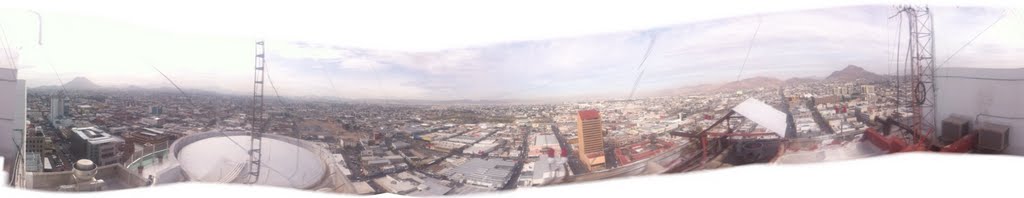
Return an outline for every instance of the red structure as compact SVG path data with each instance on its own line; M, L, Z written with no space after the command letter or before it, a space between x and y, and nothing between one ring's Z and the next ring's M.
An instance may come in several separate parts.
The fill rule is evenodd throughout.
M583 120L587 120L596 119L600 118L600 113L596 110L591 109L589 110L582 110L578 111L578 113L579 117Z
M620 147L614 150L615 157L620 165L628 164L632 162L642 160L653 156L675 146L673 143L661 140L659 140L653 144L647 141L643 141L638 143L631 144L627 146ZM653 146L655 149L648 149ZM641 150L640 152L636 152L637 150Z

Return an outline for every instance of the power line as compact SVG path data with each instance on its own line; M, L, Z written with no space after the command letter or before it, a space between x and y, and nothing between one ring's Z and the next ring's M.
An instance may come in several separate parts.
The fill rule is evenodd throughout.
M271 77L270 76L269 71L265 69L265 73L268 80L274 92L276 97L280 104L284 105L284 103L281 96L280 96L276 87Z
M0 25L0 33L4 40L0 40L2 43L5 49L4 51L7 57L7 59L10 63L13 68L17 70L17 65L14 59L14 55L11 51L12 48L8 40L8 37L6 33L4 25Z
M46 48L42 48L43 53L42 53L47 64L53 70L54 74L57 79L62 90L62 93L67 93L67 90L63 81L58 72L55 68L49 55L49 50Z
M191 106L196 107L193 102L191 98L169 77L163 73L163 72L153 65L149 65L167 80L184 96Z
M1003 14L988 26L976 35L970 40L965 44L955 51L940 64L935 68L939 68L941 67L948 62L951 58L955 56L963 49L969 45L983 34L988 30L995 25L1007 15L1007 12L1004 8Z
M648 45L645 52L643 57L637 68L641 70L639 74L637 76L634 82L630 92L629 99L632 99L635 93L635 92L640 80L645 72L646 68L644 64L648 58L653 47L657 40L657 35L655 34L653 35L652 36L651 41Z
M1007 78L996 78L982 77L966 76L946 75L942 75L940 76L936 76L934 77L945 78L950 78L965 79L978 80L997 81L1018 82L1024 81L1024 79L1020 78L1015 79Z
M762 22L762 19L760 15L758 15L758 22L754 33L752 37L749 42L748 49L746 53L745 57L738 74L737 76L737 80L735 81L739 81L741 77L746 64L749 58L750 53L752 50L752 48Z

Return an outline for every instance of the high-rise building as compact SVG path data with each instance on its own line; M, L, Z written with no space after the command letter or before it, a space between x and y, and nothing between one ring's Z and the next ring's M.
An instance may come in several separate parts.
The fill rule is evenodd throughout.
M151 106L150 109L150 114L154 115L158 115L162 114L162 107L158 106Z
M605 133L602 127L602 122L600 118L600 113L596 110L583 110L578 111L577 122L577 134L579 138L578 151L580 160L586 164L591 171L603 169L605 160L604 147L604 141L603 141Z
M50 112L49 116L51 121L55 121L61 119L65 114L65 104L63 99L59 96L52 96L50 102Z

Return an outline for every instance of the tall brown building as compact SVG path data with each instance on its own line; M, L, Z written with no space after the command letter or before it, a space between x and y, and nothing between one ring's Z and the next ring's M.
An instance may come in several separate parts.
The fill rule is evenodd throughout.
M602 125L599 112L596 110L583 110L578 111L577 122L577 132L579 149L578 150L578 154L581 161L587 164L588 168L592 171L604 169L605 158L604 151L604 145L603 138L605 134Z

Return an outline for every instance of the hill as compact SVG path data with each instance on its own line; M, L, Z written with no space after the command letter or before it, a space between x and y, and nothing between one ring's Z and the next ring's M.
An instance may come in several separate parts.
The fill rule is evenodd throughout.
M868 71L858 66L854 65L849 65L841 70L832 73L825 79L828 81L848 81L863 80L874 81L884 79L884 77Z
M64 84L64 88L66 89L73 90L89 90L98 89L102 88L102 87L92 82L86 78L84 77L77 77L72 80Z

